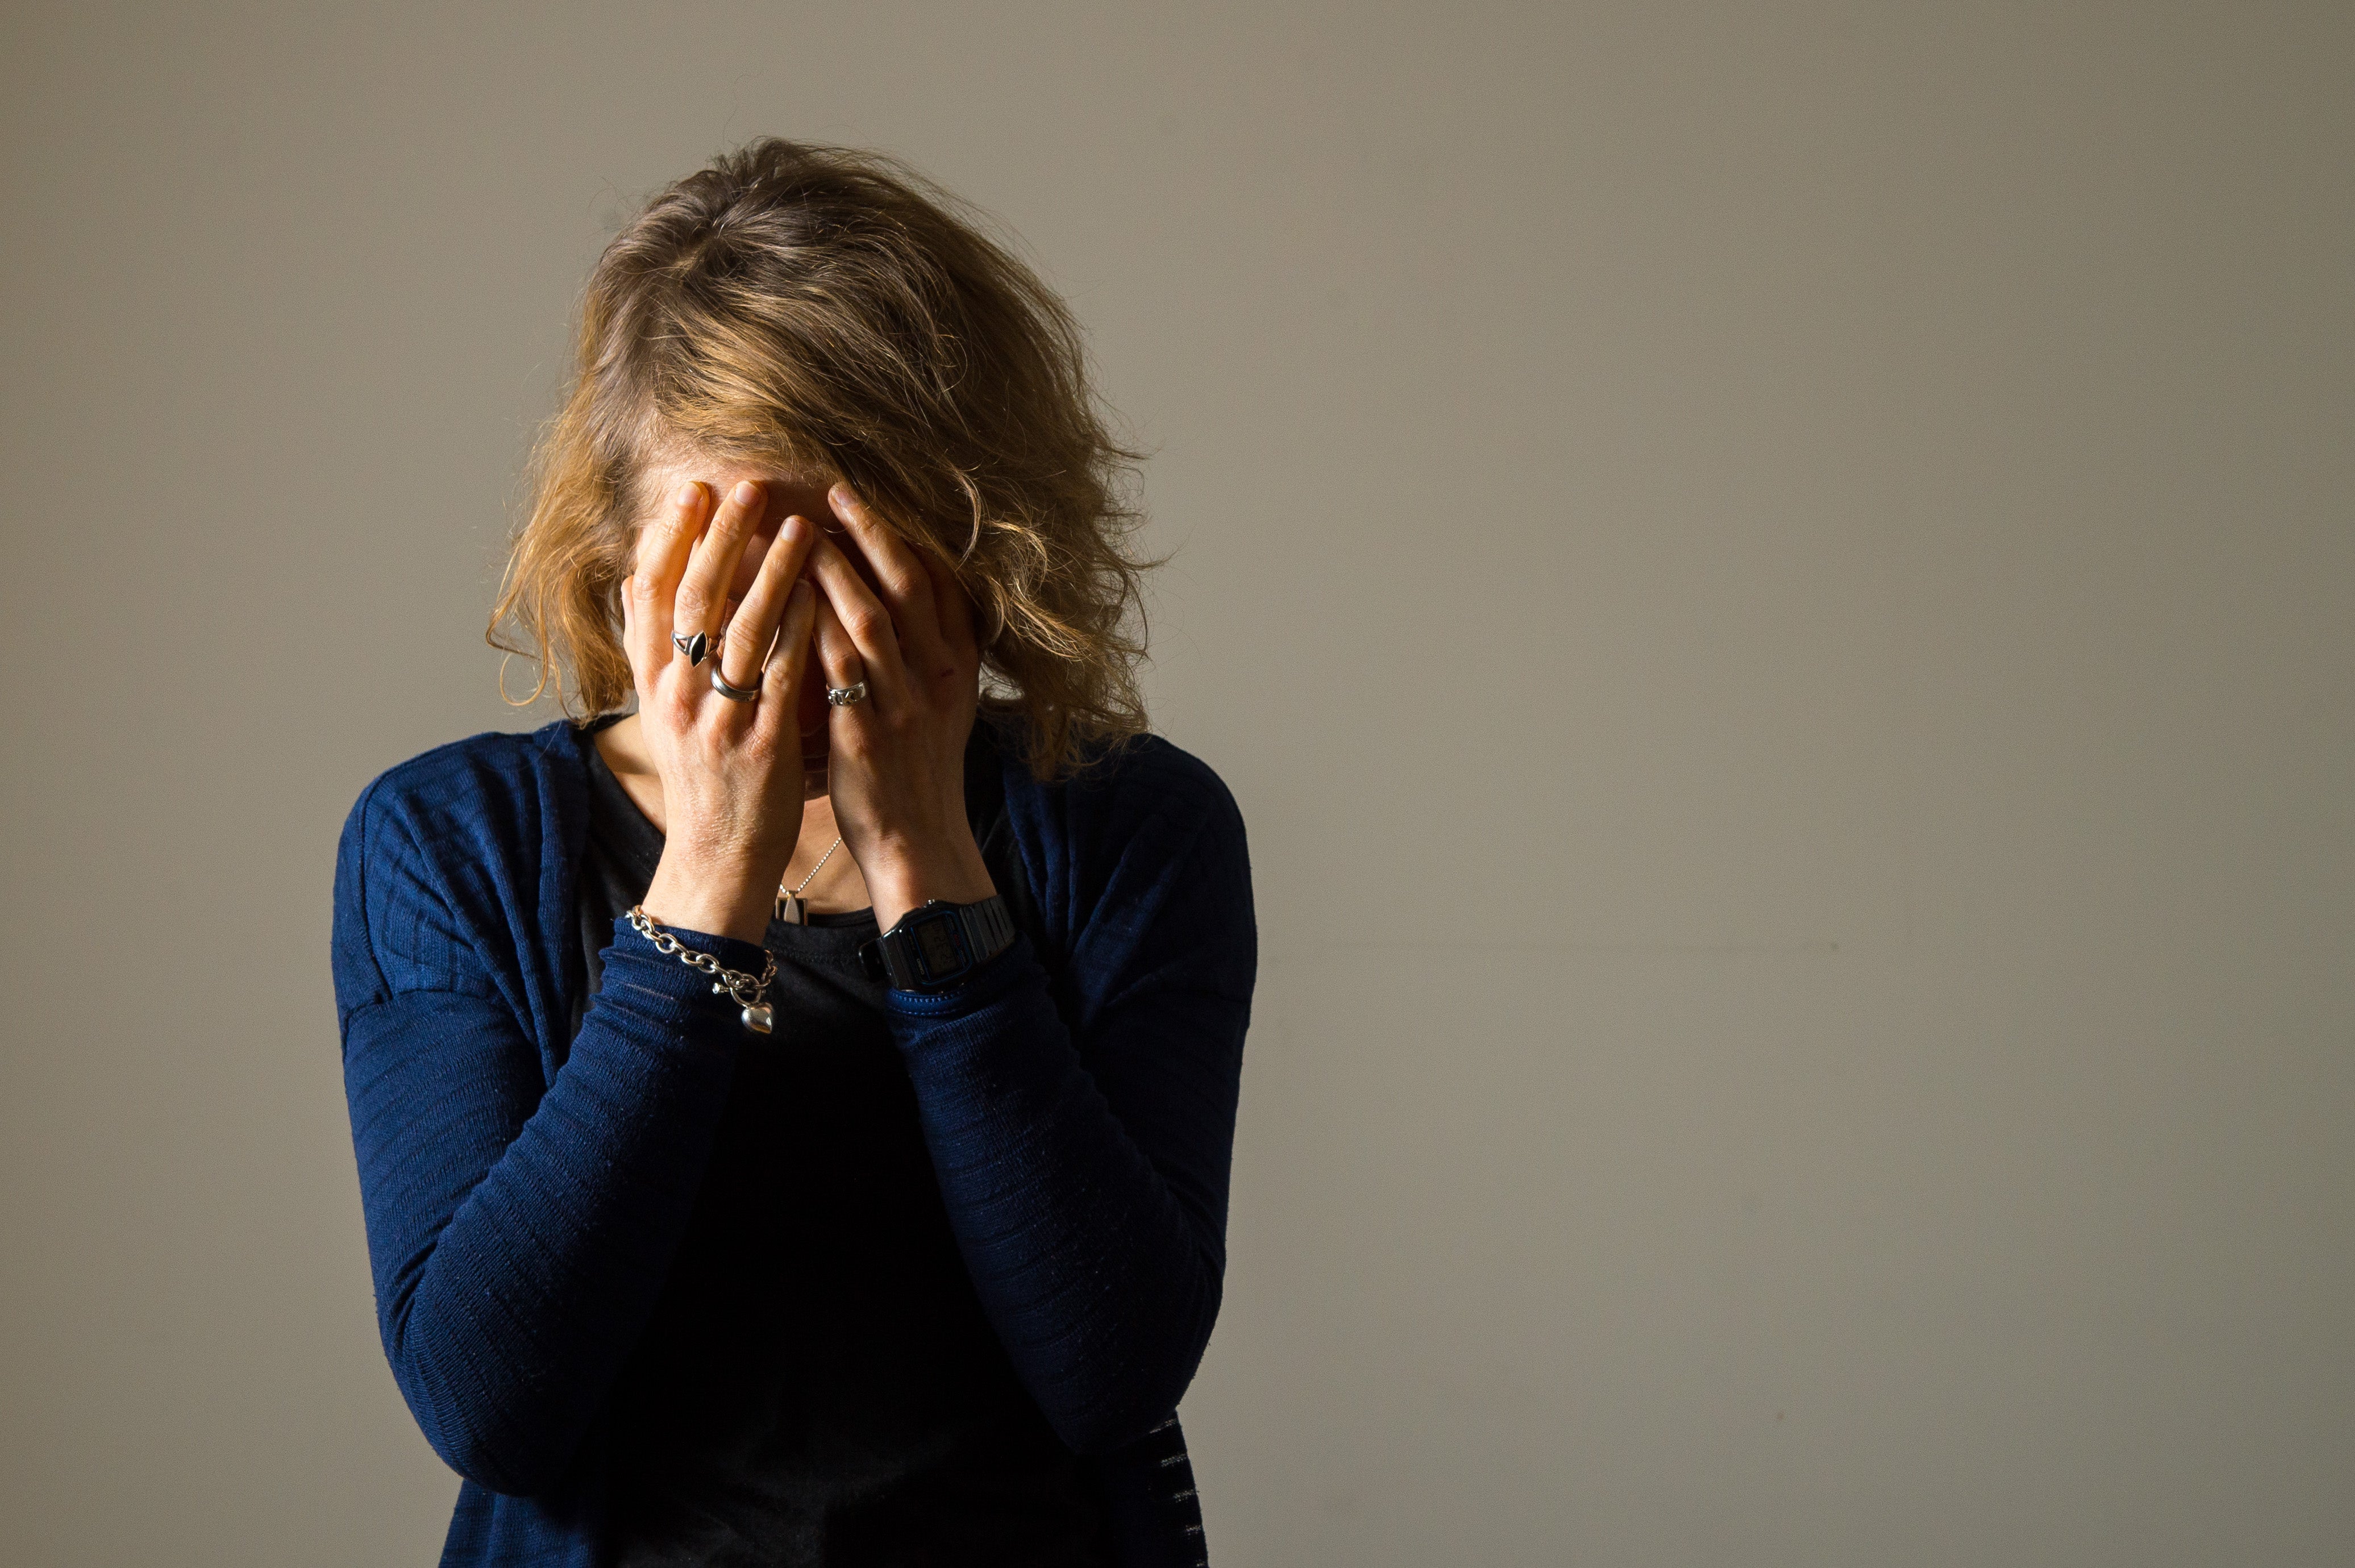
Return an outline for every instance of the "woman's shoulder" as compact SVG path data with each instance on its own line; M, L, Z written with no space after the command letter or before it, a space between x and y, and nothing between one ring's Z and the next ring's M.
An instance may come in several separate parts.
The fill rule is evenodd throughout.
M1145 909L1203 904L1198 912L1207 924L1250 917L1250 866L1242 816L1231 788L1209 763L1163 736L1147 732L1093 749L1078 770L1056 780L1039 782L1018 760L1005 762L1008 817L1018 841L1022 841L1049 919L1073 935L1112 911L1126 917Z
M580 767L579 731L568 720L559 720L527 732L485 731L440 744L383 770L365 785L354 808L356 814L369 808L424 819L470 816L500 811L541 794L550 773Z
M550 852L562 856L585 809L585 772L578 731L562 720L529 732L483 732L432 748L381 772L363 788L347 816L338 847L335 887L338 995L347 1008L398 988L479 989L493 983L479 974L484 953L505 953L511 967L538 947L532 922L540 919Z
M1209 763L1161 735L1148 731L1088 746L1076 768L1056 778L1041 782L1006 748L1002 752L1009 799L1076 827L1083 825L1117 830L1157 823L1189 830L1241 833L1241 814L1230 787Z
M585 810L586 784L580 730L568 720L559 720L527 732L485 731L436 746L384 770L365 785L348 814L343 835L343 851L372 859L389 856L438 861L447 858L494 861L533 857L543 846L566 840L561 819L570 806Z
M1209 763L1161 735L1144 733L1096 751L1078 771L1058 780L1039 782L1018 761L1007 763L1008 816L1048 943L1075 992L1082 1017L1145 971L1192 977L1188 983L1247 999L1256 959L1256 933L1250 862L1241 811L1228 784Z

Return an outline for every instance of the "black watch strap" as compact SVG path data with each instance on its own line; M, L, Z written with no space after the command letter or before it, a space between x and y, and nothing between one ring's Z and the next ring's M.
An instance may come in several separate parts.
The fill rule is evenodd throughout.
M904 991L938 991L951 988L1012 945L1017 932L1002 897L995 895L977 902L959 905L934 899L908 912L890 931L858 947L859 960L869 976Z

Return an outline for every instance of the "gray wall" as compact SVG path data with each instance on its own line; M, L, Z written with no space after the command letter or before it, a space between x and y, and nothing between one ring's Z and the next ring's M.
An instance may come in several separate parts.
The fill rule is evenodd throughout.
M2322 1563L2355 1552L2355 101L2347 6L1675 5L1557 6L13 6L5 37L5 877L0 1118L0 1559L13 1564L417 1564L433 1561L456 1488L406 1415L377 1344L325 954L335 832L369 775L443 739L544 719L502 708L480 629L532 426L550 409L579 281L631 198L765 131L894 149L1004 218L1077 306L1153 466L1156 722L1231 783L1252 828L1264 961L1243 1091L1226 1314L1186 1408L1220 1563Z

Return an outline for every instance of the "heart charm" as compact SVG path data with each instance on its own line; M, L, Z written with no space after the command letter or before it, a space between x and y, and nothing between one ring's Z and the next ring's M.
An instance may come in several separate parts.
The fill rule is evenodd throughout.
M758 1003L743 1008L741 1020L748 1029L758 1034L767 1035L773 1032L773 1015L772 1008L767 1003Z

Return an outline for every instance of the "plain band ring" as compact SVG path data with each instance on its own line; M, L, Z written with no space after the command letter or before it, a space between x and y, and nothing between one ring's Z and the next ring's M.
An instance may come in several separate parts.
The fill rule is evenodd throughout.
M868 694L868 683L863 679L843 688L829 687L826 690L826 699L831 706L837 708L847 708L866 699Z
M734 701L746 702L755 699L762 693L757 676L755 685L749 688L739 688L726 682L721 672L721 659L714 658L710 679L714 690L723 697Z

